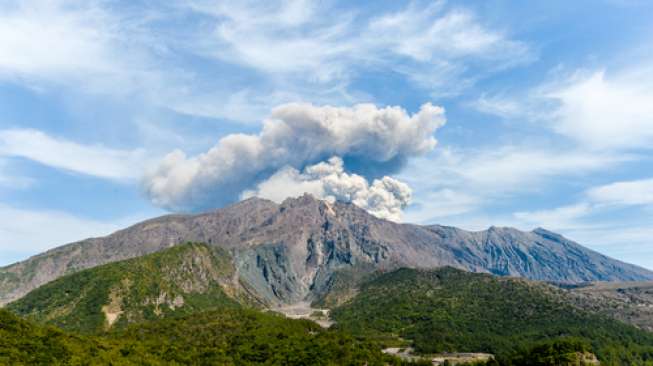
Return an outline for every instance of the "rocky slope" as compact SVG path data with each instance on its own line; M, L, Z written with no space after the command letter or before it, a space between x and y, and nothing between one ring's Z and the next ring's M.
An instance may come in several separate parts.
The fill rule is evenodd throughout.
M639 267L617 261L583 247L556 234L540 229L529 232L493 227L485 231L471 232L451 227L399 224L379 219L352 204L338 203L330 204L306 195L295 199L289 199L278 205L270 201L253 198L216 211L197 215L170 215L143 222L105 237L89 239L59 247L21 262L0 269L0 305L17 299L36 287L69 273L115 261L141 256L188 241L201 242L224 249L231 255L238 278L252 286L252 290L270 305L310 300L330 286L334 271L349 270L353 272L402 267L431 268L447 265L470 271L524 277L532 279L572 283L590 281L636 281L653 279L653 273Z

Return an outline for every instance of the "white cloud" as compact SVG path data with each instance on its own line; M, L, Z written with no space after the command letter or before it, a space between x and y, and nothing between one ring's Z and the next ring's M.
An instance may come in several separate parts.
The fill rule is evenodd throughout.
M653 179L644 179L640 180L615 182L610 184L592 188L588 190L587 194L590 200L599 204L626 205L653 205Z
M576 221L592 212L592 206L587 203L579 203L573 205L563 206L548 210L514 212L513 216L524 225L548 228L554 228L555 230L578 229L581 225Z
M110 35L103 32L98 28L107 26L107 16L96 7L83 5L79 2L72 2L68 8L62 3L54 1L19 2L15 5L3 4L0 13L0 73L29 77L33 75L46 75L50 77L73 77L77 73L109 74L115 72L113 53L108 45L111 41Z
M413 223L433 224L437 220L444 218L449 218L473 211L483 204L482 198L468 192L463 192L449 188L443 188L432 192L422 193L417 203L409 208L405 215L406 221Z
M420 181L429 182L430 185L449 186L456 189L466 187L471 191L493 192L497 193L520 192L536 189L548 179L565 175L580 175L631 160L632 156L612 153L591 153L580 150L542 148L513 145L507 145L499 147L489 147L477 149L452 149L443 148L424 158L416 159L401 178L417 186Z
M604 71L598 71L586 76L576 76L545 95L561 103L555 114L553 126L556 132L569 137L592 149L604 149L608 148L619 149L650 148L653 144L653 73L653 68L637 67L609 75Z
M74 0L36 0L27 2L9 1L0 5L0 77L38 89L50 87L72 87L79 91L117 95L139 95L143 100L150 99L161 90L165 80L170 84L173 80L171 69L166 74L159 68L160 64L154 60L154 51L158 43L153 35L148 34L144 25L148 19L147 13L135 18L126 12L120 13L103 3Z
M98 145L84 145L61 139L51 137L38 130L24 129L12 129L10 130L0 130L0 156L25 158L59 169L120 181L125 181L137 179L141 176L146 163L145 154L143 150L131 150L133 151L111 149Z
M346 58L346 54L353 51L354 44L346 38L349 28L349 17L335 17L329 19L317 13L313 3L297 1L290 1L283 3L246 3L237 4L219 3L208 6L199 6L196 2L194 10L207 12L217 17L212 39L203 39L202 43L213 56L227 62L240 63L268 72L299 73L313 72L313 81L327 81L337 77L345 71L339 57Z
M75 104L79 103L80 95L97 95L117 97L116 101L128 99L137 102L140 108L164 108L194 116L196 106L198 116L204 116L214 103L226 99L233 91L231 87L221 90L213 86L210 93L199 81L194 69L181 67L174 61L178 55L172 53L172 49L182 36L173 32L162 34L155 25L173 20L177 13L166 13L170 9L133 6L112 6L106 2L92 2L77 0L36 0L32 1L8 1L0 4L0 80L9 81L37 91L57 91L61 96L75 98ZM211 117L227 117L220 111L214 111Z
M501 94L491 95L483 95L470 105L480 111L508 119L525 119L549 129L558 134L568 137L581 149L594 151L647 149L653 146L653 101L653 67L645 64L627 67L609 73L605 70L594 71L578 70L570 76L560 76L560 72L553 73L553 79L528 91L510 95Z
M506 146L474 156L469 160L462 159L455 168L464 179L480 185L507 190L520 189L519 185L539 183L544 179L561 175L581 173L604 168L608 164L623 161L621 157L605 154L590 154L579 151L554 151L542 149L526 149L513 146Z
M306 167L301 173L296 169L289 167L283 168L266 180L258 184L254 190L244 192L243 197L257 196L279 202L288 197L295 197L305 193L309 193L318 198L333 202L338 201L352 203L378 217L400 222L403 209L410 203L411 191L407 185L387 176L380 179L375 179L371 184L362 176L345 173L343 160L337 157L333 157L327 161Z
M0 265L24 259L29 255L33 255L56 246L90 237L106 235L138 220L138 218L113 220L108 222L88 219L75 216L59 211L35 210L22 209L0 204Z
M447 9L441 1L427 5L414 3L396 11L389 11L379 14L367 14L330 8L330 4L299 1L236 4L210 1L194 1L191 6L194 11L214 17L216 25L211 38L202 38L195 47L197 51L226 62L240 64L274 75L285 74L284 79L307 80L313 83L345 83L363 67L368 71L397 72L404 74L419 85L443 93L454 89L447 81L460 79L466 68L467 58L488 64L487 70L499 68L529 60L532 56L526 44L511 40L503 33L484 26L471 12L464 9ZM324 13L332 14L325 18Z
M536 195L541 193L550 183L559 182L563 176L565 181L576 180L590 174L634 159L629 155L610 153L601 154L584 152L580 150L557 149L541 147L509 145L496 148L461 149L441 148L426 157L413 159L397 178L413 187L415 200L418 204L414 207L409 207L406 216L407 220L422 223L432 223L443 220L451 224L455 223L464 227L477 229L485 224L497 224L499 219L506 224L516 223L515 216L502 218L495 216L479 218L484 209L525 194Z
M650 149L653 143L653 67L650 61L609 71L604 69L593 71L579 69L570 75L559 70L552 70L548 81L529 90L509 93L484 94L468 105L482 112L511 120L531 122L534 126L541 127L565 137L580 150L605 152L606 150L619 151L631 151L641 149Z
M533 166L546 171L569 168L578 164L579 173L597 171L604 173L610 168L626 162L646 164L647 152L653 144L653 69L649 62L640 63L609 72L605 70L593 71L579 70L571 76L561 76L560 70L554 70L551 74L553 80L528 91L512 95L482 96L472 105L480 111L516 121L527 120L533 124L568 138L564 142L569 148L550 154L550 162L560 161L560 165L536 164ZM633 256L626 259L626 253L651 252L650 231L650 208L653 203L653 182L650 178L631 181L621 181L587 189L580 193L581 198L574 203L548 209L517 212L505 220L511 224L523 228L542 226L562 233L577 240L636 263L653 267L653 262L647 262ZM568 158L564 150L578 152ZM572 168L566 175L575 174ZM543 181L536 182L540 187Z
M521 117L525 115L527 107L525 106L523 100L518 101L514 98L499 94L493 95L482 94L476 101L467 104L477 110L484 113L508 119L508 118Z
M436 2L425 7L413 3L403 10L393 13L374 18L369 23L368 32L365 36L365 43L377 46L384 49L390 49L397 54L406 56L416 61L429 62L436 60L451 59L468 56L507 61L511 57L513 62L518 62L529 53L524 43L508 40L502 33L483 27L471 12L461 9L444 12L443 3Z
M644 179L640 180L615 182L610 184L594 187L586 190L583 195L583 199L574 204L557 207L551 209L516 212L512 215L521 224L541 226L558 230L602 230L609 226L614 226L614 223L600 222L596 220L589 224L587 219L597 215L613 212L625 206L642 206L653 205L653 179Z
M280 106L274 109L258 135L233 134L223 138L209 151L194 157L188 157L178 150L168 154L156 168L147 174L144 184L146 192L155 204L170 209L198 209L222 206L237 199L244 190L249 189L285 166L301 169L307 165L316 163L332 156L343 157L350 171L368 176L377 176L395 172L409 157L429 152L435 145L434 132L445 123L444 110L429 103L423 105L417 114L410 115L400 107L378 108L371 104L361 104L348 108L293 103Z
M486 72L529 59L530 53L527 46L484 24L469 11L461 8L449 9L439 3L423 6L416 3L396 10L370 14L359 11L332 8L330 4L305 1L246 2L242 3L206 0L166 3L136 3L129 6L114 6L105 2L86 2L79 0L36 0L28 2L11 1L0 4L0 77L39 90L58 89L63 86L78 92L127 97L149 107L168 109L185 114L250 122L260 120L271 106L292 101L305 101L322 104L348 104L374 100L351 87L351 80L363 73L400 73L435 95L454 94L472 84L480 75L471 76L467 71L469 64L483 63ZM199 56L215 63L204 68L190 67L185 62ZM221 73L235 68L235 72Z

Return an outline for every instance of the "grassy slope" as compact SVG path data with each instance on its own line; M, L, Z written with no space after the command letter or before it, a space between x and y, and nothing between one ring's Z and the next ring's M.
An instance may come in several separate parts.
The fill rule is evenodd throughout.
M234 271L229 254L222 250L204 245L189 243L141 257L96 267L65 276L38 288L22 298L8 305L9 310L37 321L84 333L101 331L109 328L105 312L118 314L113 326L120 328L132 323L155 319L171 314L185 314L227 306L237 306L237 302L225 293L225 288L230 291L231 279Z
M473 274L450 268L429 271L402 269L380 276L363 285L358 295L347 303L333 310L332 317L337 321L339 329L380 337L390 335L399 336L411 340L418 351L425 352L455 351L488 352L504 356L513 354L543 339L559 337L574 336L586 339L605 364L643 364L644 359L653 359L653 335L617 321L581 311L567 304L560 292L548 286L516 279L499 278L483 274Z

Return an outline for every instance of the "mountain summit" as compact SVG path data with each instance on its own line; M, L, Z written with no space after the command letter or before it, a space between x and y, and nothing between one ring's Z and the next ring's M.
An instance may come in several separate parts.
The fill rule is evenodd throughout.
M263 302L273 305L314 299L331 286L335 273L348 270L364 272L376 269L392 269L402 267L427 268L450 266L473 272L482 272L540 280L573 283L591 281L636 281L653 279L653 272L609 258L544 229L525 232L510 228L491 227L487 230L474 232L439 225L425 226L396 223L376 218L352 204L327 202L306 195L286 200L280 204L257 198L248 199L219 210L196 215L168 215L143 222L105 237L88 239L56 248L23 261L0 269L0 305L21 297L34 288L69 273L111 262L141 256L189 241L205 243L226 250L232 258L237 277Z

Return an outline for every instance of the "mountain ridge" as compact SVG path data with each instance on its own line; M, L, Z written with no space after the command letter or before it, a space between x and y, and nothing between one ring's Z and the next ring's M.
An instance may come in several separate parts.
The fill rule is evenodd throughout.
M221 209L195 215L172 214L144 221L101 238L92 238L62 246L0 269L0 305L21 297L34 288L69 273L107 263L141 256L186 242L202 242L227 250L232 257L237 273L270 303L291 303L312 298L327 285L335 271L341 269L368 270L365 268L388 269L401 267L432 268L447 265L473 272L482 272L541 280L572 283L594 281L636 281L653 279L653 272L606 257L552 232L541 229L525 232L510 228L491 227L483 231L469 231L441 225L422 226L413 224L400 224L380 219L351 204L318 200L309 195L285 200L282 204L258 198L251 198Z

